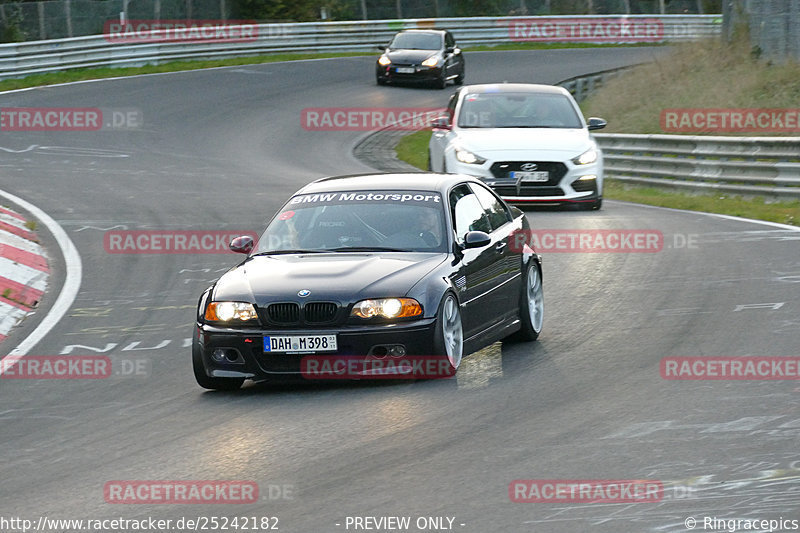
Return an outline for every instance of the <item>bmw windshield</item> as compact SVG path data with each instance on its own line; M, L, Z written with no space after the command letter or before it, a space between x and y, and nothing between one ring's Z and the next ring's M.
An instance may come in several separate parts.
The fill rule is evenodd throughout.
M271 222L259 241L253 254L333 251L387 251L442 252L447 250L446 228L442 199L438 193L415 191L351 191L313 194L303 194L292 197Z

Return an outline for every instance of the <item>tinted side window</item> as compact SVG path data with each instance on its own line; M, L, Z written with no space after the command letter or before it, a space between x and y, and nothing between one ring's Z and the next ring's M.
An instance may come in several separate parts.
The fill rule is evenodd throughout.
M450 192L450 201L457 238L460 242L468 231L483 231L487 233L491 232L491 226L487 217L484 209L477 196L466 185L460 185Z
M480 201L485 210L492 229L495 230L501 227L512 219L510 214L506 207L500 202L494 194L479 185L471 184L470 186Z
M455 41L452 35L448 31L445 35L445 46L448 47L455 47Z

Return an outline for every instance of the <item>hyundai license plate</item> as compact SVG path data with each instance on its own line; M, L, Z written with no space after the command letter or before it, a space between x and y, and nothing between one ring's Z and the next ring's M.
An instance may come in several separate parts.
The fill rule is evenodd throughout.
M531 171L527 172L521 171L511 171L511 177L522 182L545 182L549 180L549 172L545 171Z

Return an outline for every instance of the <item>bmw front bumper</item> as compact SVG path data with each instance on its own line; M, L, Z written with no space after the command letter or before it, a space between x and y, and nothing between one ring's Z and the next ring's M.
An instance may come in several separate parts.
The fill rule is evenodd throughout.
M213 377L247 378L259 381L278 381L304 378L300 360L305 356L314 355L361 359L391 357L386 352L389 347L402 345L407 355L431 356L434 352L433 342L436 324L436 318L425 318L411 322L385 324L299 330L273 330L253 328L225 328L203 324L196 324L195 334L200 346L202 361L207 375ZM264 336L283 336L300 335L337 335L337 348L335 352L324 351L316 352L278 353L265 352L263 342ZM211 357L216 350L221 350L229 356L221 361Z

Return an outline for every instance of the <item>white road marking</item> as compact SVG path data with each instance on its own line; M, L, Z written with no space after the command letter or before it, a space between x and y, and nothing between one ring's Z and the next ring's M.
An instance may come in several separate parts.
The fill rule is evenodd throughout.
M127 230L128 226L126 225L122 225L118 224L118 225L111 226L107 228L94 226L89 226L85 225L73 231L80 232L88 229L92 229L102 231L109 231L115 229Z
M694 211L663 207L659 206L652 206L644 204L638 204L631 202L624 202L611 200L612 203L620 203L629 204L644 208L662 210L672 211L681 213L703 215L735 221L769 226L785 230L800 232L800 227L768 221L764 221L735 216L698 211Z
M777 302L775 303L767 303L747 304L737 305L733 312L738 312L743 310L754 309L760 309L777 310L781 308L786 302Z
M8 153L23 153L28 152L34 149L39 145L31 145L27 148L21 150L17 150L3 147L0 147L0 150L4 151Z

